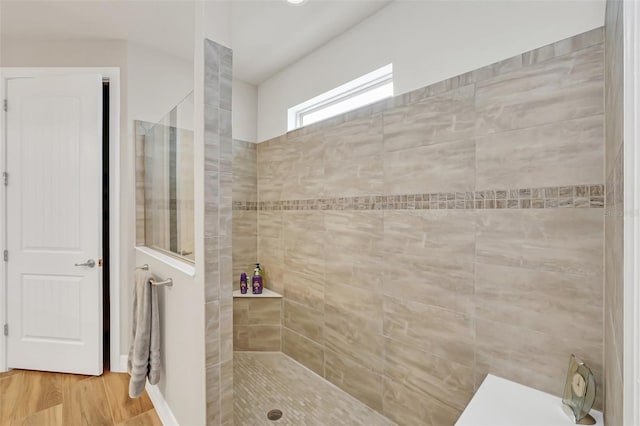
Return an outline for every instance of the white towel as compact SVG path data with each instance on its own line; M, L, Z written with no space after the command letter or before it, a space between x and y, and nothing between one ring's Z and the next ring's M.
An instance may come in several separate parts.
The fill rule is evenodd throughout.
M160 343L159 320L157 296L157 289L149 282L153 277L148 271L138 270L135 277L133 304L132 327L130 347L128 358L128 371L131 376L129 387L129 397L135 398L141 395L145 387L145 383L147 376L151 385L158 384L160 377Z

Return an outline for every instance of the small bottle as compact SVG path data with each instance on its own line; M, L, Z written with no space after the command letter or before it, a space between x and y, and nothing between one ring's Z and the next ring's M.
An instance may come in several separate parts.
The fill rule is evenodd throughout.
M263 277L263 272L261 268L259 263L256 263L256 265L252 278L252 290L253 294L262 294L263 286L264 286Z
M242 274L241 272L240 283L240 288L241 294L246 294L248 289L248 285L247 274L243 272Z
M253 273L253 275L258 275L264 278L264 273L260 265L260 263L256 263L255 266Z

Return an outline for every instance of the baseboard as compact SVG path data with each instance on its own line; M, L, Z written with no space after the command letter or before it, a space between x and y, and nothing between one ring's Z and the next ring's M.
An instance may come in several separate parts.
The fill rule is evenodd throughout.
M155 385L151 385L147 380L145 384L145 389L154 407L159 418L164 426L178 426L178 423L172 411L159 388ZM128 355L121 355L120 362L119 371L112 368L111 371L115 372L127 372Z
M164 426L178 426L178 423L171 409L160 390L156 385L150 385L147 380L145 387L150 399L153 404L157 414L161 421Z
M110 367L110 371L119 373L123 373L127 372L127 369L128 355L120 355L119 365L113 365Z

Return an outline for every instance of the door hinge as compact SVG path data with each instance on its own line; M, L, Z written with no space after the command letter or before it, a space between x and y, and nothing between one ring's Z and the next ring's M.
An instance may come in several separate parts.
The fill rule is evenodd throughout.
M4 336L8 336L8 333L9 329L8 324L4 324L3 330Z
M8 250L4 250L3 254L3 258L5 262L7 262L9 257L9 253Z
M5 186L9 185L8 184L9 175L8 172L3 172L2 177L3 175L3 181Z
M5 99L3 101L3 109L4 111L8 111L8 101L9 100Z

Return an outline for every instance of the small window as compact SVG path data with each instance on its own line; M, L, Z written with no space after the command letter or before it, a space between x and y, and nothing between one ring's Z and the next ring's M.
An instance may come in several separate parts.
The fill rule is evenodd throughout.
M392 63L331 90L293 107L288 109L288 131L301 127L350 111L375 102L393 96L393 74Z

